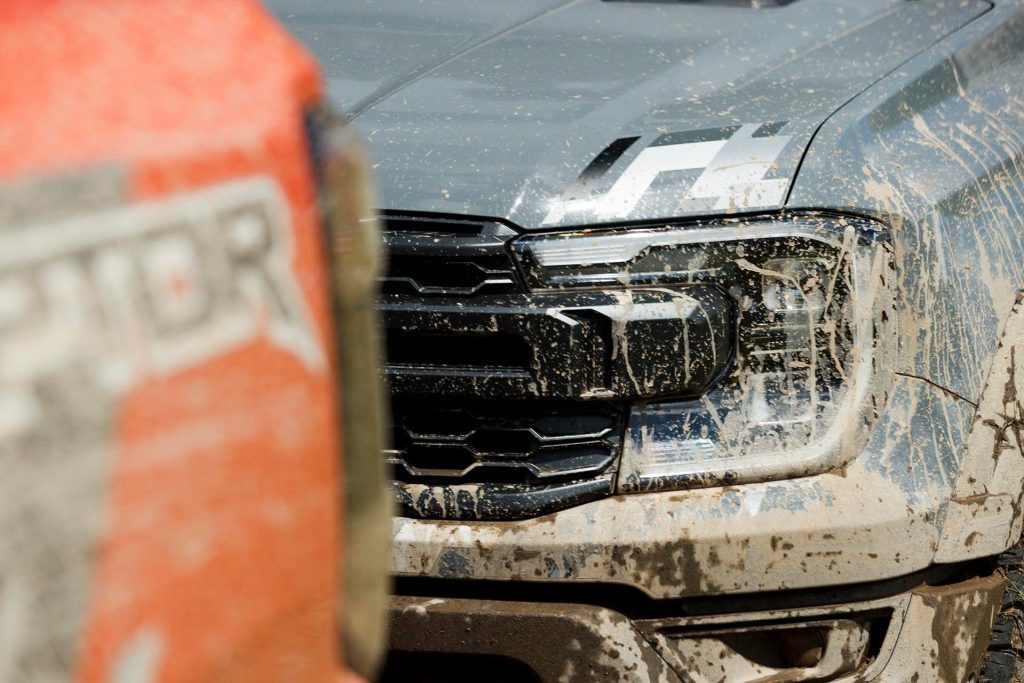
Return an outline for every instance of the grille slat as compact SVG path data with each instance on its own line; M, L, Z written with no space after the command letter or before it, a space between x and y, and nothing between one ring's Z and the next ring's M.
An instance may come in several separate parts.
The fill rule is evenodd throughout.
M386 218L384 237L389 256L389 271L382 280L382 290L386 293L465 297L483 294L504 294L520 291L514 265L506 246L508 228L499 224L486 222L423 220Z

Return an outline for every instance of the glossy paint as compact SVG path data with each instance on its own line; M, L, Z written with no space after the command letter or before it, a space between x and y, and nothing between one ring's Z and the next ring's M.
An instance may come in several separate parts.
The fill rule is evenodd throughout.
M322 61L332 97L349 111L372 146L382 208L477 215L506 219L525 228L726 213L752 208L780 208L785 192L760 201L741 195L719 207L681 206L680 186L692 186L700 174L693 168L668 176L632 210L620 216L568 216L547 222L548 212L592 160L619 137L640 136L640 140L613 166L610 180L662 134L784 121L783 135L793 137L758 175L788 184L814 131L833 111L912 56L989 8L982 0L912 2L893 0L796 2L783 7L759 10L708 3L610 2L595 0L500 3L463 1L412 3L396 0L334 4L320 0L274 1L269 4Z

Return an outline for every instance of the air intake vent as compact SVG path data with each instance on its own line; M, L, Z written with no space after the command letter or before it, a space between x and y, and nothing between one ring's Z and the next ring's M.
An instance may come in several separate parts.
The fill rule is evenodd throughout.
M394 408L394 422L392 463L405 472L395 473L400 480L441 483L457 480L476 483L500 480L509 483L540 483L587 473L599 473L605 470L613 458L621 438L621 414L616 411L597 408L584 409L571 407L510 405L506 403L429 408L398 403Z

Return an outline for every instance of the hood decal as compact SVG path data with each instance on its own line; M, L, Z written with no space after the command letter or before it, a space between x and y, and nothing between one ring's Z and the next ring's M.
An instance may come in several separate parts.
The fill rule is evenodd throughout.
M411 3L405 0L342 3L316 0L301 3L272 1L320 57L332 90L342 102L357 102L373 91L373 105L361 109L353 122L368 140L376 165L380 207L395 211L485 217L509 222L524 230L715 216L737 211L782 210L808 142L833 112L901 64L990 7L984 0L909 2L878 0L798 2L762 13L703 3L620 3L591 0L521 0L515 3Z
M552 203L543 221L546 226L590 220L608 221L630 219L651 195L655 195L659 204L664 203L666 193L675 204L676 214L700 211L737 211L777 206L784 200L789 184L789 177L768 177L793 136L779 134L787 122L770 122L690 131L666 133L658 137L622 167L617 177L609 184L613 168L640 137L620 138L609 145L586 167L574 184ZM669 179L668 183L661 182L663 176Z

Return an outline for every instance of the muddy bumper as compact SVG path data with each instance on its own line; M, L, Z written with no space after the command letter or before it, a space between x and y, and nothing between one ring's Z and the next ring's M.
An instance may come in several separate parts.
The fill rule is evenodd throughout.
M395 596L391 602L393 660L389 674L397 680L413 672L441 677L479 673L491 679L558 681L584 680L721 681L792 680L906 680L963 681L977 667L986 647L988 633L999 604L1004 580L996 574L939 587L922 586L891 596L868 601L796 608L688 616L666 614L636 618L612 609L582 604Z
M878 582L919 572L937 564L950 564L999 554L1020 536L1012 495L960 497L957 481L974 407L918 380L904 377L897 380L887 408L866 448L845 467L826 473L786 480L689 490L652 492L609 497L531 519L512 521L433 520L396 517L390 567L397 577L533 582L562 585L586 583L626 584L655 599L809 589Z

